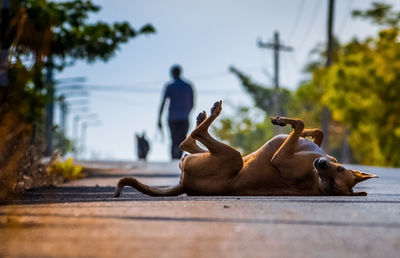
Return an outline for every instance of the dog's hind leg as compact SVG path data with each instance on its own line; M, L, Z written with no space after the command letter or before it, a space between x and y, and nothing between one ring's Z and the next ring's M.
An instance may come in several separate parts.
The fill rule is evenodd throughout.
M301 135L301 137L312 137L313 139L313 143L314 143L320 147L322 147L321 146L323 139L323 133L321 129L317 129L317 128L315 129L304 129ZM326 155L331 162L333 162L337 163L337 159L329 155Z
M207 147L210 152L214 154L216 154L222 150L226 150L226 147L231 148L231 147L218 141L209 135L208 130L209 127L216 118L218 117L222 110L222 101L219 101L214 103L213 107L211 109L211 115L207 118L202 121L198 119L198 122L200 122L197 127L193 130L190 136L194 139L197 140ZM199 114L201 115L206 113L204 112L203 112Z
M323 139L323 133L321 129L304 129L301 134L301 137L312 137L313 139L313 143L314 143L320 147L322 143Z
M203 153L208 152L199 146L196 144L196 140L193 138L191 134L180 144L179 148L183 151L185 151L191 154L199 153ZM197 117L197 123L196 127L198 127L205 119L206 121L207 116L205 111L202 111Z
M202 153L208 152L207 151L203 149L199 146L196 144L196 140L190 135L180 144L179 148L183 151L185 151L191 154Z
M218 101L212 107L210 116L208 118L201 122L191 134L191 138L192 137L202 143L209 151L213 156L218 156L218 160L222 162L229 162L233 170L241 169L243 165L243 160L241 155L238 151L231 147L219 141L214 138L208 133L208 129L212 122L218 117L222 110L222 101Z

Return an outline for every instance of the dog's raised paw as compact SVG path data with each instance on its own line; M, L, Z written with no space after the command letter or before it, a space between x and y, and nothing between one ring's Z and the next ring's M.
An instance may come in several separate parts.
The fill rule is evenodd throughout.
M287 124L281 120L279 116L275 116L270 118L272 124L280 126L284 126Z
M199 113L196 119L197 126L201 124L207 117L207 115L205 111L203 111Z
M211 109L211 115L213 115L217 116L221 113L222 109L222 102L221 100L216 102L215 102L212 108Z

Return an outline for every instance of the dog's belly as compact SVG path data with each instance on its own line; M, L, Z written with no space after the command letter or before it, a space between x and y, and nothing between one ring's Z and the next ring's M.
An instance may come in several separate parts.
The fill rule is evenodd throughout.
M238 180L236 181L232 190L232 195L244 195L267 196L302 196L319 195L316 187L318 180L315 175L315 172L312 171L301 178L296 178L296 180L291 180L283 179L273 167L265 170L245 170L238 174Z
M233 188L233 195L262 195L269 196L285 195L289 196L296 195L318 195L317 184L318 178L313 168L313 162L316 158L327 155L316 144L304 138L300 138L295 150L296 159L299 163L292 161L293 165L293 172L295 174L300 162L302 170L309 171L300 178L293 180L285 179L280 176L278 169L271 164L271 160L273 156L286 139L288 135L280 135L275 137L262 146L260 149L244 158L244 166L240 172Z

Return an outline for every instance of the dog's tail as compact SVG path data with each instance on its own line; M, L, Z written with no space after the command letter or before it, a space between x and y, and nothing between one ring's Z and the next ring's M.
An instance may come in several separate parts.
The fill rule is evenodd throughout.
M152 196L176 196L180 195L184 193L184 189L183 185L179 184L175 186L171 187L159 188L151 187L147 185L143 184L136 179L134 178L129 178L127 177L120 180L116 188L114 195L114 197L119 197L122 190L124 186L130 186L143 193Z

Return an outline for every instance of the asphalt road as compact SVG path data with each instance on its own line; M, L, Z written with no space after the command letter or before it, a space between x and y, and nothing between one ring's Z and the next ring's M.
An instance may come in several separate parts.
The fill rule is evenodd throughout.
M356 190L369 192L368 197L189 197L185 196L157 198L146 196L131 189L125 188L120 199L112 198L114 186L120 177L132 174L149 185L171 185L179 182L178 164L156 163L147 164L115 162L86 164L94 167L87 178L56 187L30 191L9 203L0 206L0 257L191 257L374 257L400 257L400 169L361 167L356 168L379 175L380 179L373 179L360 183Z

